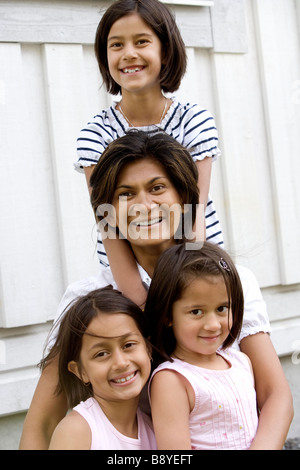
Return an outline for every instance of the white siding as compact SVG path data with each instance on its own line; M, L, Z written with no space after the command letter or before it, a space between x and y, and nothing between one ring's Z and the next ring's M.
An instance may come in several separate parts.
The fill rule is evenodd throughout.
M1 165L0 188L0 254L0 417L22 412L28 407L38 375L35 365L41 357L43 344L62 293L70 282L93 274L97 269L95 250L96 233L84 177L74 172L72 164L76 157L76 138L79 131L91 117L112 102L101 84L93 49L94 35L102 10L109 5L109 1L39 0L0 1L0 151ZM287 357L294 353L300 341L300 221L299 149L300 121L300 0L219 0L198 3L214 6L197 6L185 0L173 7L187 47L189 62L188 72L177 95L182 100L198 102L213 112L218 126L222 156L213 167L212 192L222 223L227 247L239 263L249 266L255 273L263 290L274 332L272 337L278 353L289 366L289 376L299 388L300 366ZM291 430L292 434L300 436L299 409Z

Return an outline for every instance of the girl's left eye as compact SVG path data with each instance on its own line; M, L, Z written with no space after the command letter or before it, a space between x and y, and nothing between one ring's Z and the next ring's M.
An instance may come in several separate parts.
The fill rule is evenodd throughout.
M195 309L191 311L191 314L194 316L198 316L202 315L203 311L200 309Z
M124 349L129 349L135 346L137 344L134 342L129 342L124 345Z
M228 307L226 306L222 306L218 307L218 313L225 314L227 314L228 310Z
M156 184L156 185L152 187L152 192L157 192L162 190L166 187L162 184Z
M149 40L145 39L139 39L137 42L138 45L143 45L149 43Z

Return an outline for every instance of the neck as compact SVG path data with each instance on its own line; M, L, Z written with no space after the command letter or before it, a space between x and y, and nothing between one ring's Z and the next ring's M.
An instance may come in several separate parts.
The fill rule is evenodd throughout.
M155 266L159 258L164 251L168 248L174 245L174 240L167 240L158 246L150 246L145 249L145 247L133 246L132 247L133 252L136 259L139 264L149 275L152 279Z
M138 433L137 412L139 401L139 397L134 398L130 400L126 400L119 402L116 401L112 402L107 401L97 397L95 397L101 408L104 413L113 426L121 433L129 437L134 438L138 438Z
M122 112L125 119L130 121L130 123L137 127L147 126L153 124L158 124L164 116L170 104L170 102L162 94L160 89L159 91L155 92L140 94L126 93L122 94L122 99L118 108Z

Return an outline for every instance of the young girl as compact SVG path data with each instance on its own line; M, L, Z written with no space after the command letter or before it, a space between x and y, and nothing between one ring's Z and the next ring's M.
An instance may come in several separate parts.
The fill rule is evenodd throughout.
M258 420L255 389L251 364L247 356L232 346L241 329L243 317L243 293L238 273L229 256L219 247L205 242L202 250L188 250L182 245L171 248L162 255L157 265L150 288L145 310L151 322L151 342L166 359L155 370L151 378L150 393L153 424L157 442L158 449L249 449L257 430Z
M57 393L64 391L73 410L59 423L53 434L49 449L84 450L113 450L122 449L132 450L157 449L150 419L138 409L140 394L149 377L150 371L150 348L145 339L147 335L147 324L142 311L131 301L109 286L94 291L77 299L65 314L61 321L56 341L49 354L40 364L44 367L59 354L59 382L57 388Z
M201 239L205 238L216 244L223 244L222 234L214 205L208 194L210 182L211 162L219 156L217 132L212 114L195 104L181 104L174 98L167 98L164 93L172 93L178 89L186 69L186 53L184 44L173 16L168 8L157 0L120 0L113 3L104 14L98 26L95 42L95 51L102 77L108 91L113 95L121 94L121 100L94 117L81 132L78 141L78 162L74 165L77 169L85 172L88 184L93 169L108 144L113 140L125 134L129 128L136 127L151 133L162 130L176 139L189 149L198 166L200 191L199 208L206 208L205 213L206 230ZM131 252L122 240L103 239L105 250L100 235L97 249L101 261L105 266L109 263L120 290L139 305L143 305L146 298L146 292L143 287ZM198 216L200 228L202 216Z

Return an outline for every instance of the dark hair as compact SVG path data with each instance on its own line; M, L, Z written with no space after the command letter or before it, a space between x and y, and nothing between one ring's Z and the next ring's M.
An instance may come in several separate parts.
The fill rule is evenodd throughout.
M104 82L109 93L116 95L121 92L121 88L111 77L108 66L107 53L107 40L109 32L113 24L119 19L131 13L138 13L143 20L149 25L158 37L161 43L164 62L161 71L160 77L161 89L166 92L173 92L177 90L185 73L187 63L185 46L173 15L168 7L157 0L117 0L105 12L97 28L95 40L95 52L101 74Z
M230 347L238 336L242 327L244 303L242 285L236 267L228 254L221 248L205 241L201 249L187 250L185 244L172 247L164 252L160 257L155 268L145 307L145 311L150 327L150 340L154 348L153 350L155 365L161 361L160 356L155 355L156 348L166 360L171 360L171 356L176 346L176 340L172 328L168 326L172 318L172 309L174 302L180 298L185 287L191 282L191 278L196 278L210 276L222 276L225 283L233 318L233 322L229 335L223 343L223 348Z
M147 338L149 335L147 319L142 311L137 305L111 286L107 286L90 292L83 296L76 299L62 314L62 319L60 320L58 332L55 342L47 356L38 364L43 370L51 360L58 356L58 373L59 377L56 389L57 394L65 391L68 401L69 407L73 407L79 403L93 396L93 390L91 385L85 385L78 377L68 370L68 363L71 361L79 362L82 343L82 338L88 326L92 320L102 313L123 313L130 316L135 322L140 332L143 336L147 344Z
M129 131L126 135L115 140L110 143L102 155L94 169L90 179L91 193L91 204L96 215L97 208L103 204L112 204L114 194L119 174L122 169L129 163L145 159L152 159L159 163L165 170L169 178L180 197L183 203L188 205L186 215L190 209L192 210L191 219L194 225L196 214L196 206L199 201L199 190L197 184L198 175L197 168L188 150L185 148L173 138L162 132L157 132L154 136L135 129Z

